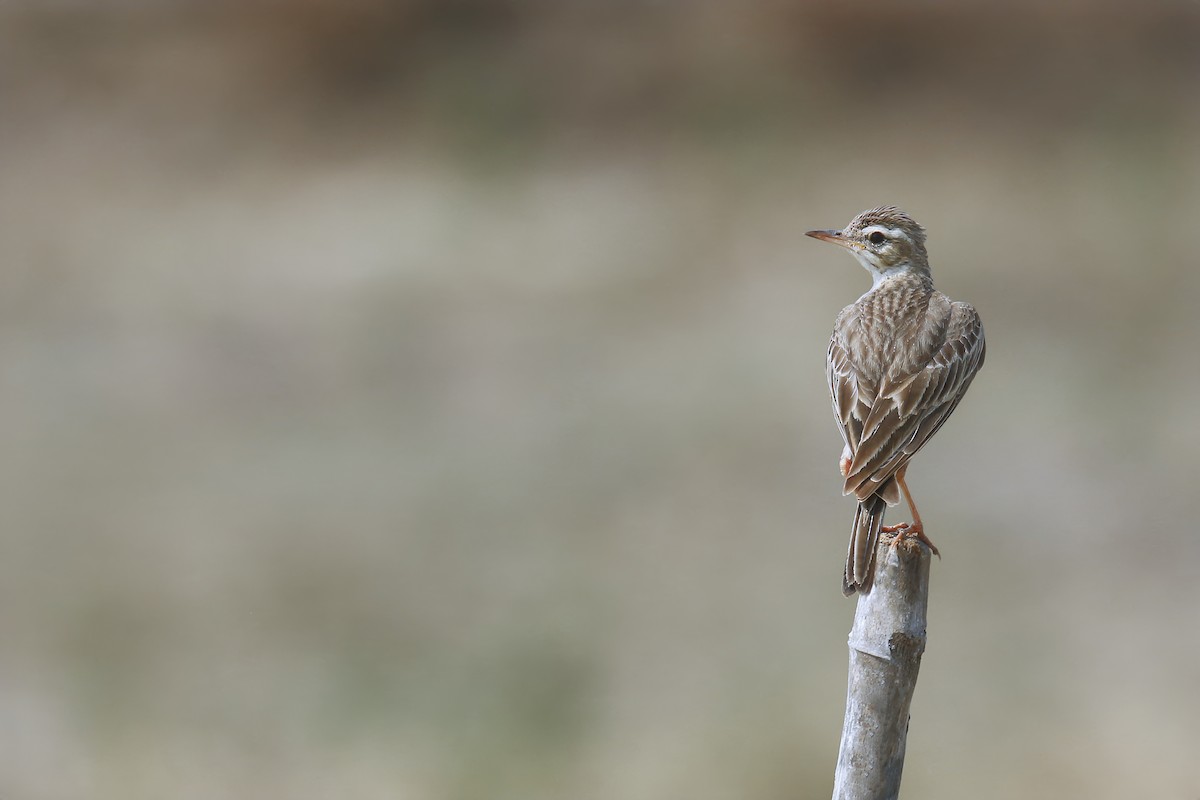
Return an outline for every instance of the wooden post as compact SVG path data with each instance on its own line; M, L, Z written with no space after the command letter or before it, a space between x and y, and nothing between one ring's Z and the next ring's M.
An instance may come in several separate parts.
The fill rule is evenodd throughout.
M899 792L911 702L926 641L926 620L930 561L930 550L914 539L908 537L893 545L895 534L883 534L878 542L873 586L868 594L860 594L849 640L849 672L846 709L833 795L834 800L895 800Z

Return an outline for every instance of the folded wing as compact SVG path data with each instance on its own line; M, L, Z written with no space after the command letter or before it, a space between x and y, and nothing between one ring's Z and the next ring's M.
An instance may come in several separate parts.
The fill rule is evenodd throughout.
M828 355L828 379L833 406L844 440L852 455L843 493L853 493L861 501L892 487L885 485L934 434L949 417L965 393L972 379L983 363L986 349L982 325L975 309L964 303L954 303L945 341L930 357L922 368L900 378L871 381L857 371L838 334L831 339Z

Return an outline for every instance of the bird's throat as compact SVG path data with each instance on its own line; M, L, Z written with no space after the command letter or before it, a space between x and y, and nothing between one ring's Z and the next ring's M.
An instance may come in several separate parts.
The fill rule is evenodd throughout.
M929 280L929 268L922 268L910 261L906 261L884 267L860 256L859 260L863 267L870 273L873 283L871 291L876 290L882 285L896 278L912 274L921 275Z

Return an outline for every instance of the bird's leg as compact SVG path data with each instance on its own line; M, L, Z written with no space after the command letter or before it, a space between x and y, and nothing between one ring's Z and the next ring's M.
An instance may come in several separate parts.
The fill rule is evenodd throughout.
M926 545L940 560L940 554L937 548L925 534L920 516L905 481L907 465L896 473L895 478L903 494L910 509L913 519L912 523L903 523L893 526L881 526L881 532L894 533L900 533L896 541L911 536Z

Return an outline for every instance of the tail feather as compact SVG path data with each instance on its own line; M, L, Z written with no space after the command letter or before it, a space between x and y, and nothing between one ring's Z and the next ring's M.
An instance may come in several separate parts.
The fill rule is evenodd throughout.
M847 597L858 591L865 593L870 590L874 569L874 562L877 542L887 506L885 499L876 494L859 503L854 517L843 583L843 592Z

